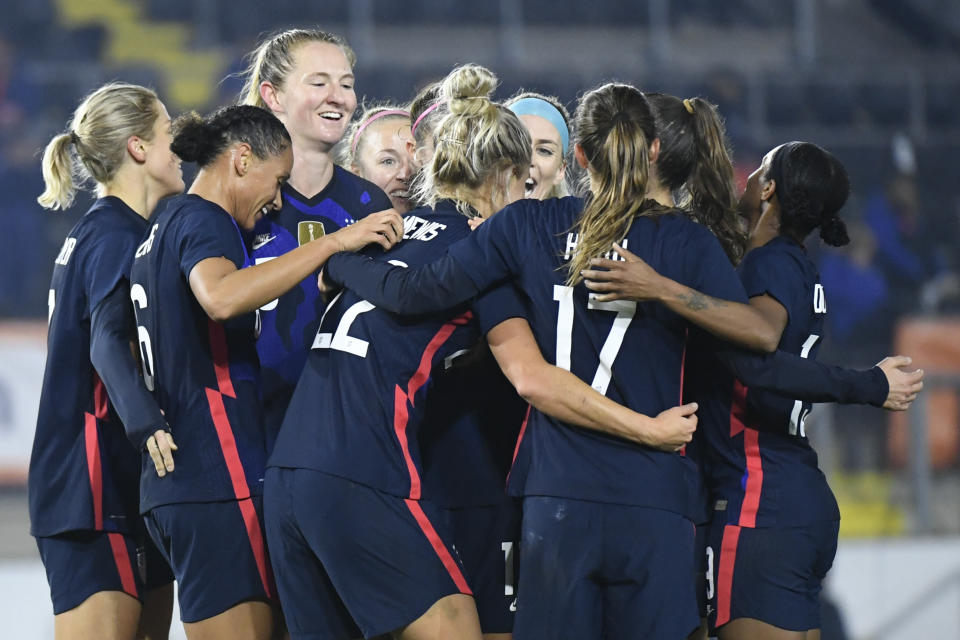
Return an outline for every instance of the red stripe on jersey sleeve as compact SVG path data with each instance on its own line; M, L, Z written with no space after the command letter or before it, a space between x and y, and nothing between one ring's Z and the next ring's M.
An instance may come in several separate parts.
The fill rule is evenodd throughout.
M98 420L105 421L108 419L108 398L105 386L102 381L96 373L94 373L94 415Z
M524 419L520 428L511 463L511 468L507 476L506 482L509 484L510 474L512 473L512 469L515 462L527 428L532 409L532 405L528 404Z
M429 520L419 503L415 500L405 499L405 503L436 553L460 592L467 595L473 594L459 566Z
M94 511L94 526L96 530L103 530L103 504L101 460L98 437L98 429L96 415L85 413L84 435L88 474Z

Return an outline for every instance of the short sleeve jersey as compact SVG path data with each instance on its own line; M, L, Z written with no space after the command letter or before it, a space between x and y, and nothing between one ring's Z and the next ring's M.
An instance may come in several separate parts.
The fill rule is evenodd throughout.
M91 316L99 304L118 286L127 287L134 253L148 222L116 197L99 198L69 233L55 261L48 299L49 323L47 342L47 357L28 478L28 488L32 535L47 536L71 530L95 530L132 533L138 505L139 452L131 445L90 360Z
M705 463L715 502L714 518L724 518L726 523L750 527L799 526L818 521L839 519L839 511L834 497L818 464L817 456L806 437L804 421L810 410L810 404L770 392L751 389L738 382L733 382L729 417L724 421L706 423ZM738 270L749 297L768 295L786 308L788 320L777 349L814 360L819 348L826 311L825 297L817 269L800 244L781 235L746 255Z
M375 185L335 165L331 181L321 192L310 198L304 197L287 184L282 189L283 208L258 220L253 233L252 254L256 264L278 257L314 239L336 231L372 213L392 208L389 198ZM268 438L272 441L303 366L325 306L316 284L318 271L277 299L260 308L262 329L257 345L262 369L264 399L267 411Z
M523 305L510 287L501 287L449 312L406 318L382 310L347 289L331 300L312 344L310 355L287 412L269 466L312 469L347 478L385 492L410 499L432 498L423 481L424 417L437 400L435 391L443 392L446 385L438 381L451 357L475 346L482 334L506 319L523 315ZM372 249L377 261L389 261L400 266L418 266L442 254L451 243L471 233L464 216L445 200L434 209L417 209L406 215L404 241L385 254Z
M190 273L197 264L208 258L227 258L239 269L250 263L240 231L232 217L222 208L193 194L175 197L155 218L137 251L132 271L131 290L146 381L165 414L177 447L175 472L159 479L148 456L143 457L141 480L141 512L163 504L242 499L261 492L266 453L260 399L256 349L257 313L247 313L219 323L210 319L195 297L189 284Z

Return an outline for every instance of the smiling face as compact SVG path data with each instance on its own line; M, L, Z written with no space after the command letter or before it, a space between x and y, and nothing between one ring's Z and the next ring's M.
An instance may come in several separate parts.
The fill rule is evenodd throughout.
M155 184L159 199L181 192L184 188L181 165L181 161L170 148L172 142L171 119L164 105L157 101L158 115L154 123L151 140L143 140L146 156L144 163L150 181Z
M239 226L246 230L252 230L258 218L270 211L282 207L281 188L289 177L293 162L292 148L288 147L279 154L269 156L262 160L258 158L244 145L239 145L238 149L246 148L248 155L246 159L246 172L239 176L239 185L237 191L237 209L235 217Z
M274 112L287 128L294 140L301 139L328 149L337 143L343 135L357 105L353 72L348 59L340 47L331 43L312 41L300 45L294 53L294 65L276 94L277 105Z
M355 173L379 186L389 197L394 209L403 214L412 208L409 191L409 181L413 172L413 160L408 149L413 142L408 118L396 116L387 116L371 123L362 133L357 146L355 161L351 168Z
M532 152L529 176L526 180L525 197L530 198L543 199L551 197L554 188L562 182L565 170L565 164L560 133L549 121L542 117L534 115L520 115L519 118L530 134L532 142Z

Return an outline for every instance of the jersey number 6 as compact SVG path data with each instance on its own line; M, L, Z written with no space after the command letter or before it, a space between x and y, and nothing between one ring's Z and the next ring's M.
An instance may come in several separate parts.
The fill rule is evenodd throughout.
M137 332L143 372L144 384L149 391L153 391L155 387L154 378L154 364L153 360L151 340L146 328L138 324L137 327ZM140 310L144 309L148 306L146 293L144 287L139 284L132 284L130 291L130 296L134 306L135 314Z

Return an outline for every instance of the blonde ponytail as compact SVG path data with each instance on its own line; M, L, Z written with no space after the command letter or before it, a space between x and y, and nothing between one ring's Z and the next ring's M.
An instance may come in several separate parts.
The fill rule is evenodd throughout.
M45 190L37 199L38 203L43 207L52 210L69 208L74 200L76 190L74 180L74 174L76 170L71 152L72 138L71 133L63 133L56 136L49 142L44 151L42 161L42 168Z

